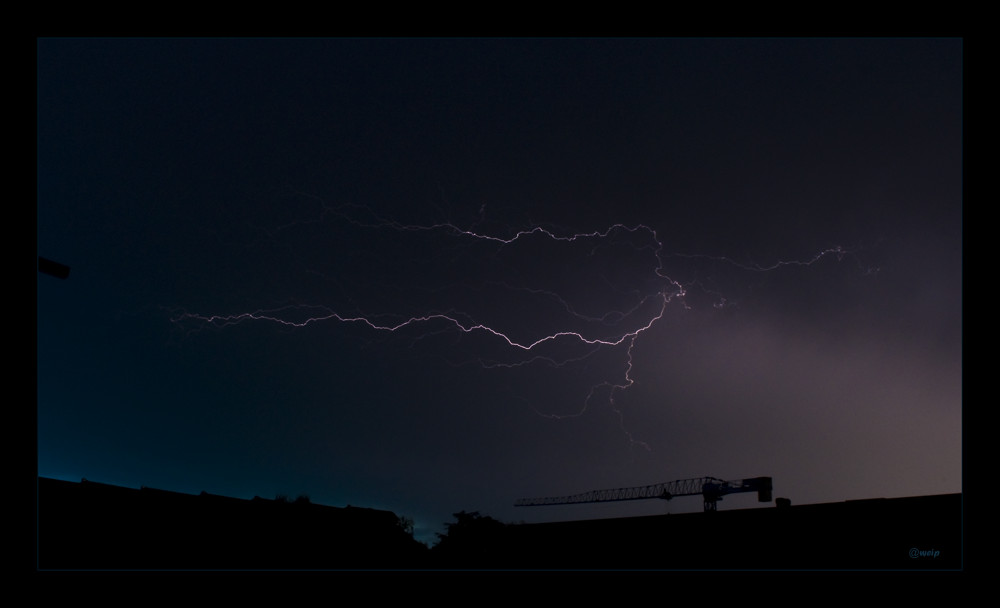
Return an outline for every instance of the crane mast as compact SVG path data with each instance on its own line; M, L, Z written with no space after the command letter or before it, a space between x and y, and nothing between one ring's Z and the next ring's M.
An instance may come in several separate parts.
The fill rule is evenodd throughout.
M544 506L649 499L663 499L668 500L680 496L703 495L705 511L715 511L719 500L725 495L735 493L758 492L758 502L768 502L772 500L772 477L759 477L728 481L712 477L700 477L644 486L592 491L574 495L538 498L524 498L516 500L513 506Z

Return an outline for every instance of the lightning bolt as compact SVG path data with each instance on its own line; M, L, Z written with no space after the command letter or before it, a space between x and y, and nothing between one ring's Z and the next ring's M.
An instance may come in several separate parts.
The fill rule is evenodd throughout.
M332 217L339 224L379 232L405 233L433 239L448 238L484 246L489 259L503 263L503 253L521 247L571 248L574 255L593 260L605 253L615 262L614 252L624 250L642 256L627 275L640 283L626 288L616 285L610 277L598 273L605 289L626 304L594 313L583 311L570 298L544 286L517 283L480 277L475 280L481 287L527 296L564 315L563 327L540 331L507 319L506 324L478 319L475 314L453 308L425 311L410 315L392 311L375 314L318 304L286 304L278 307L225 314L209 314L181 311L173 314L171 321L188 332L210 328L221 329L245 323L267 323L291 329L302 329L320 323L357 324L377 333L415 335L414 341L441 332L456 332L458 336L480 334L499 348L500 355L475 357L474 363L485 369L509 369L533 365L568 366L588 359L603 350L622 349L621 363L617 377L593 382L579 410L571 414L537 413L548 418L559 419L584 415L593 402L602 398L615 414L630 445L649 450L649 445L635 438L626 427L624 414L616 399L636 382L632 374L634 350L638 338L661 320L673 302L688 310L687 292L697 281L680 282L667 274L664 262L664 246L655 229L645 224L627 225L619 222L598 230L576 232L536 225L503 234L462 227L454 223L410 224L384 217L365 206L350 204L332 208L324 204L318 219L293 221L265 233L276 241L281 234L303 224L322 224ZM759 273L772 272L788 266L811 266L830 256L840 261L852 252L839 246L819 251L805 259L780 261L765 265L738 262L725 256L672 253L670 257L722 263L743 271ZM727 298L717 293L716 307L727 307ZM478 216L482 224L485 211L482 207ZM455 286L446 283L444 292Z

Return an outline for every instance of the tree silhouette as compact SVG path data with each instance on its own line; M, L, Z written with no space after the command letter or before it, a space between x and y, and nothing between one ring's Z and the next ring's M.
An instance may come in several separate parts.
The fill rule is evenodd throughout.
M399 516L397 522L398 527L405 533L409 536L412 537L414 533L414 519L403 516Z
M438 533L438 542L432 549L432 553L441 565L466 568L493 567L500 563L506 551L507 535L507 525L491 517L481 515L477 512L461 512L452 514L457 521L447 524L447 533Z

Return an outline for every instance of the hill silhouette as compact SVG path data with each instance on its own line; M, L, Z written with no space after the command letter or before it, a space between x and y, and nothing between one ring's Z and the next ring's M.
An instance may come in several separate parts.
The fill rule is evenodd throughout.
M432 549L412 538L412 522L389 511L355 507L332 507L312 503L308 497L246 500L203 493L195 495L146 488L134 489L87 481L79 483L38 478L38 567L43 570L118 569L414 569L740 569L957 570L963 568L962 494L867 500L795 506L780 498L775 507L699 513L532 524L507 524L476 512L459 511Z

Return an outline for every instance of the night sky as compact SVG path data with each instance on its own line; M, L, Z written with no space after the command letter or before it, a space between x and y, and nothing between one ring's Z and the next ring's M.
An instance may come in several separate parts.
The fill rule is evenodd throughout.
M71 267L67 280L37 274L38 473L42 476L244 497L306 494L314 503L384 508L415 520L418 539L431 542L456 511L476 511L504 521L540 521L701 510L699 498L566 507L514 508L514 500L707 476L729 479L772 475L775 495L797 504L962 491L962 41L958 39L39 39L37 46L37 254ZM718 508L758 507L754 495L735 495Z

